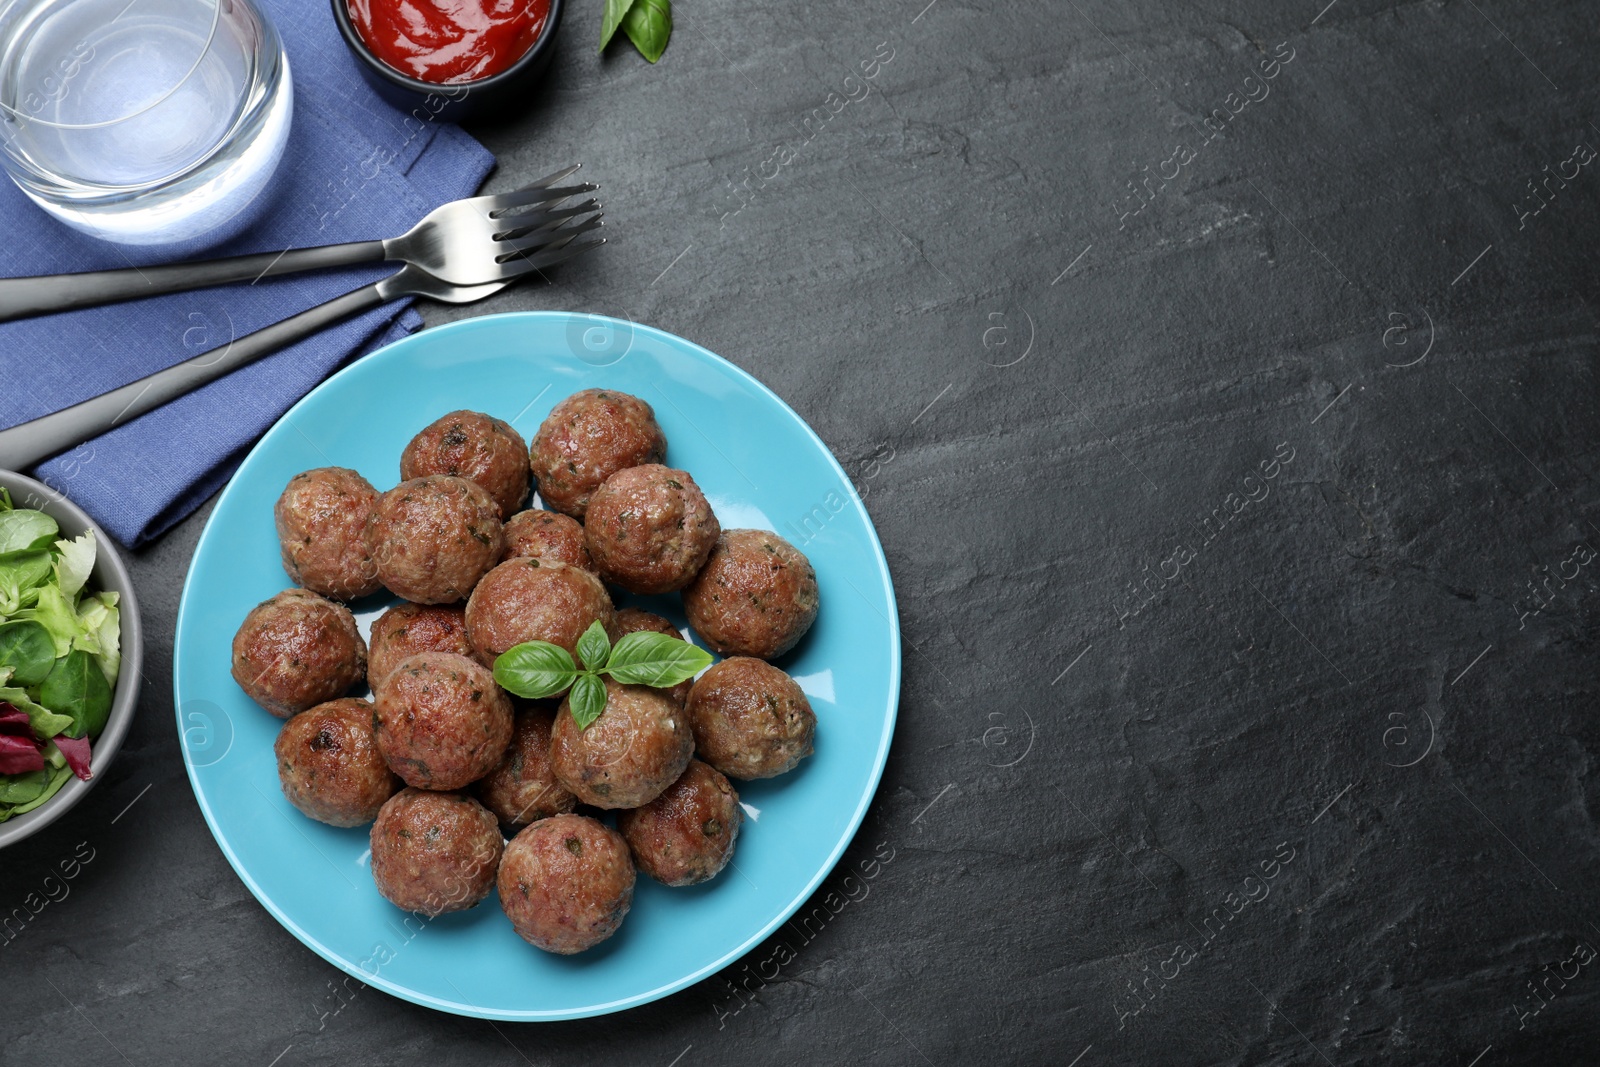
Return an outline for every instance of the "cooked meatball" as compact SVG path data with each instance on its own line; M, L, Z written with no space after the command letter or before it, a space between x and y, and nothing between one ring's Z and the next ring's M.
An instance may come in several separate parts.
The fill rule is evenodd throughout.
M595 567L588 549L583 526L571 517L550 511L534 509L517 513L504 525L505 545L502 560L527 557L558 561L595 573Z
M686 707L699 757L724 774L741 779L769 778L784 773L813 751L816 717L799 685L784 672L755 657L735 657L715 664L696 681Z
M290 589L252 608L232 641L232 676L249 696L269 712L283 718L341 696L363 680L366 668L366 647L351 613L344 607L303 589Z
M550 739L555 713L546 707L531 707L517 713L512 739L499 764L476 784L477 797L499 818L502 825L517 829L544 818L573 811L577 799L555 780L549 764Z
M720 533L720 525L704 495L688 473L655 463L623 469L610 477L591 497L584 528L590 553L601 576L634 594L661 594L686 587L704 565Z
M615 390L589 389L573 394L557 404L541 425L531 444L531 467L540 495L549 508L583 520L592 493L611 475L625 468L647 463L658 463L665 457L667 442L650 405L639 398Z
M548 952L571 955L592 947L613 935L631 907L636 876L627 845L617 832L590 818L565 813L528 825L506 847L497 877L501 905L519 935L531 944Z
M386 800L403 786L399 778L393 774L376 745L371 702L346 697L325 703L293 716L280 731L274 746L281 786L287 799L307 817L338 827L353 827L373 821Z
M597 620L609 631L615 620L611 600L600 580L587 571L555 561L519 557L497 565L478 585L467 605L465 618L469 637L479 661L492 668L496 658L515 645L531 640L540 640L559 645L575 655L577 639Z
M390 767L411 786L433 790L457 790L483 776L499 762L512 735L513 717L510 701L487 669L467 657L445 652L423 652L403 660L381 684L376 693L377 743Z
M552 731L550 759L555 778L582 802L600 808L616 809L635 808L654 799L682 774L694 752L694 738L683 710L667 692L646 686L623 685L606 676L607 705L598 718L581 731L572 716L569 700L563 700Z
M504 538L496 504L487 491L471 481L448 475L432 475L404 482L380 496L372 509L363 535L383 585L404 599L423 604L447 604L463 600L499 558Z
M638 868L667 886L687 886L707 881L716 876L730 861L743 817L736 791L723 774L699 760L692 760L682 776L657 798L642 807L619 813L617 827L629 845Z
M449 652L471 657L472 650L466 636L464 608L454 606L421 605L403 602L385 611L372 625L368 652L368 677L374 691L402 660L424 651Z
M463 410L449 413L428 426L409 442L401 456L400 475L403 481L438 474L456 476L469 480L487 490L497 504L499 517L503 520L514 514L527 498L530 482L529 453L520 435L506 422L481 413Z
M670 621L660 615L634 608L623 608L616 611L614 628L610 631L614 642L627 634L635 632L653 632L684 640L683 635ZM693 684L693 679L687 680L668 690L663 690L671 695L682 706L686 701Z
M820 600L815 573L808 559L784 539L764 530L743 529L724 532L697 578L683 591L683 603L691 627L716 651L725 655L748 655L771 660L792 649L815 621Z
M494 816L469 796L405 788L383 805L370 831L371 870L379 892L397 907L430 916L473 908L490 893L505 846Z
M284 568L293 582L316 593L346 601L375 592L382 586L362 535L366 519L378 494L371 484L354 470L326 466L293 476L275 504L274 514Z

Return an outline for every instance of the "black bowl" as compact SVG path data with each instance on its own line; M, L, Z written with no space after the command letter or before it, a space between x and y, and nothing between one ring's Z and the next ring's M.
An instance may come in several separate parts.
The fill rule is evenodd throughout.
M428 82L408 76L376 57L351 22L347 0L331 0L332 10L341 35L356 58L364 77L386 101L426 122L441 120L456 122L506 111L514 104L524 104L533 98L535 85L547 69L555 52L555 41L564 5L563 0L550 0L549 15L539 36L524 54L509 67L497 73L474 81L449 84Z

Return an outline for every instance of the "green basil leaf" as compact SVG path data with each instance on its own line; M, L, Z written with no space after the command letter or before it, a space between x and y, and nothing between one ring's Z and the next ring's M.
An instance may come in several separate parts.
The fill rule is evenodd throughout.
M97 736L104 727L112 704L112 693L104 675L92 656L82 650L73 650L55 664L40 689L39 703L57 714L70 716L74 723L64 732L71 737Z
M601 623L597 620L591 624L577 642L577 651L584 667L591 671L597 671L605 666L611 650L610 641Z
M599 51L603 52L626 15L634 4L636 0L606 0L602 23Z
M613 649L606 670L616 681L625 684L637 684L660 688L669 688L693 677L712 663L712 656L701 648L681 639L654 632L636 632L624 636Z
M24 620L0 625L0 665L12 668L11 678L17 685L25 687L39 685L47 678L56 661L55 644L49 632L39 622Z
M526 699L539 699L556 696L571 686L578 672L571 655L561 647L545 641L529 641L515 646L496 658L493 674L498 684L509 692Z
M34 510L14 510L0 513L0 553L39 548L48 548L60 533L57 521L42 512Z
M666 48L672 31L672 20L670 0L635 0L622 22L623 30L645 58L653 64L658 61Z
M607 702L607 691L603 680L595 674L587 673L578 676L567 699L573 719L581 731L593 723L602 714Z

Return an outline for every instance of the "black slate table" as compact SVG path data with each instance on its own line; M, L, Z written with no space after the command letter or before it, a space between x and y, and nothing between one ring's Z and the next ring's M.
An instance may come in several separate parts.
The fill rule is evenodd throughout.
M627 315L694 339L761 377L811 422L854 478L884 541L900 599L905 669L899 732L866 825L808 911L824 915L694 988L614 1018L521 1027L442 1015L349 983L269 918L227 866L198 813L178 756L168 665L177 596L204 512L134 560L152 651L142 712L109 778L53 832L0 855L0 907L20 906L80 840L94 858L0 953L0 1062L20 1064L811 1064L1581 1064L1600 1058L1595 624L1600 607L1600 422L1594 366L1600 299L1594 9L1578 0L1542 2L955 0L789 5L680 0L672 46L654 69L623 46L597 58L598 1L574 4L546 98L517 120L473 127L502 163L489 188L507 188L575 159L604 187L611 245L533 285L469 309L425 308L429 321L533 307Z

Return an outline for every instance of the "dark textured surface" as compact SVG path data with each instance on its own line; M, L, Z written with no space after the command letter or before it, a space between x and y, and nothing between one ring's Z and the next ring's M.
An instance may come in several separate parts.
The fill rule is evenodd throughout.
M864 829L812 908L839 908L809 940L790 929L760 949L718 978L617 1018L525 1027L456 1018L358 990L271 920L226 865L199 816L178 757L167 666L179 583L204 516L192 519L135 561L152 649L145 707L109 778L53 832L0 856L0 907L20 907L81 840L95 857L0 953L0 1060L9 1063L469 1064L1022 1063L1134 1064L1591 1063L1600 1033L1595 821L1597 546L1596 166L1567 163L1579 141L1600 146L1594 115L1595 12L1582 2L1277 3L1025 2L766 5L680 0L675 40L655 69L624 48L596 58L597 0L572 7L547 99L524 120L476 130L503 159L495 190L580 159L607 203L611 245L536 286L428 319L543 306L626 314L703 343L764 379L816 427L865 493L895 574L906 638L902 717L886 775ZM1274 52L1294 56L1212 140L1202 124ZM893 50L864 97L828 112L829 92L862 94L858 64ZM1565 168L1536 216L1528 182Z

